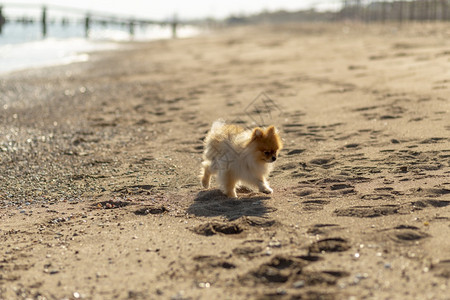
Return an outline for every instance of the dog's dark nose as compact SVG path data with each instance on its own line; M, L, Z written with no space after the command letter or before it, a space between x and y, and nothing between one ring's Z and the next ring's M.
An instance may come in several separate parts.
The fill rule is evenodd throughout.
M275 161L277 159L274 155L272 158L272 161Z

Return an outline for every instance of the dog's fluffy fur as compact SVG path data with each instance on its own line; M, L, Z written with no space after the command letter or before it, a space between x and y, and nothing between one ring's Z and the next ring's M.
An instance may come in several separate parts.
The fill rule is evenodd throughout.
M228 124L221 120L214 122L211 129L205 139L205 147L202 166L202 184L204 188L208 188L210 184L211 176L217 174L217 179L221 189L228 197L236 198L236 186L240 184L250 184L258 187L260 192L269 194L273 192L268 183L267 178L282 146L282 141L274 126L270 126L267 128L261 128L257 127L252 130L246 130L240 126Z

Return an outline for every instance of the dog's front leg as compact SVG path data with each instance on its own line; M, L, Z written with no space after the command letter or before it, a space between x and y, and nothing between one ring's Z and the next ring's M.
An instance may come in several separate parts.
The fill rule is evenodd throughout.
M264 178L258 180L258 185L259 191L266 194L270 194L274 192L273 191L270 187L268 183Z

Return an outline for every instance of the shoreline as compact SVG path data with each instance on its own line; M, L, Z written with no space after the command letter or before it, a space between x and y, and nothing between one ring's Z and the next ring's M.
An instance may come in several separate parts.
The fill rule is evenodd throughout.
M134 38L119 36L102 37L98 32L92 37L88 39L81 37L70 37L64 38L51 36L44 39L38 39L19 43L15 43L0 45L0 51L1 55L0 64L0 75L4 75L12 72L21 71L29 69L43 68L48 67L88 61L89 57L92 53L106 51L118 50L125 45L131 45L139 43L150 43L155 41L172 39L165 34L167 33L155 31L151 38L139 36ZM189 27L183 29L178 38L183 39L201 35L204 34L201 29L194 30L193 28Z
M446 299L449 287L450 257L450 160L448 81L449 53L448 24L404 27L334 23L230 28L215 34L186 39L154 41L118 51L94 53L91 62L0 75L0 250L1 256L0 299L27 298L210 299L262 299L419 298ZM213 181L211 190L203 190L198 180L205 133L217 118L242 122L247 126L274 124L280 131L285 146L268 181L275 192L268 196L255 192L239 193L236 200L225 199Z
M50 38L42 40L10 45L6 45L0 46L0 51L2 54L0 73L3 76L13 72L24 71L31 69L36 69L56 66L69 65L73 63L84 62L88 62L90 54L100 51L111 51L120 49L120 43L111 42L91 41L79 38L60 39Z

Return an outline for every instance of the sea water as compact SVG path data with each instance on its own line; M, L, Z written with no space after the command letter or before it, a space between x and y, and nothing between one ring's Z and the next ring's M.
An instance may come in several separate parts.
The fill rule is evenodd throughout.
M85 38L84 23L71 23L63 25L59 23L49 24L46 38L42 38L40 23L27 24L15 23L8 23L3 26L3 31L0 35L0 74L23 69L40 67L77 62L87 61L91 52L117 49L125 45L119 42L132 41L146 41L171 38L172 30L170 26L154 25L139 26L135 25L133 35L129 34L129 26L113 25L103 26L99 24L90 26L89 38ZM193 36L199 33L199 29L193 26L178 26L177 31L177 37L183 38Z

